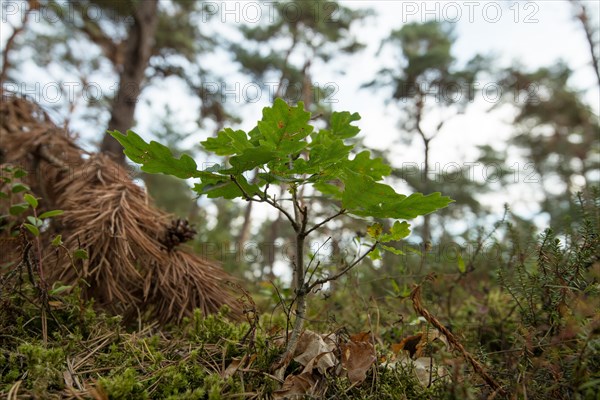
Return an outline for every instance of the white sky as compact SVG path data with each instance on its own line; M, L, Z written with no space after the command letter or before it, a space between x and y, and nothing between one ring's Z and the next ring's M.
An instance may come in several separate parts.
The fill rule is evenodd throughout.
M595 111L600 115L600 96L597 83L590 62L589 49L581 26L573 17L573 9L568 1L540 1L341 1L343 5L353 8L370 7L378 14L353 28L353 33L367 44L367 48L356 56L335 58L327 65L313 65L313 79L321 84L334 83L339 89L333 109L340 111L358 111L363 118L359 123L368 145L377 148L387 148L399 135L397 124L399 114L395 105L384 106L384 94L359 89L361 85L373 79L383 64L392 61L375 57L381 40L407 22L436 19L442 21L455 22L458 40L454 51L459 63L464 62L477 53L495 56L495 67L499 69L517 62L531 70L544 66L550 66L563 58L576 73L571 84L587 92L585 97ZM439 163L442 168L450 163L462 164L473 160L477 157L476 145L489 144L502 149L512 130L509 124L510 110L486 113L489 104L480 93L467 113L448 123L439 137L433 142L431 158L433 163ZM187 96L182 85L169 80L144 93L143 99L153 99L152 107L141 101L136 116L138 121L137 132L146 137L167 103L175 110L183 125L192 130L198 104ZM519 213L528 214L537 211L532 200L537 192L535 185L523 185L518 189L501 191L486 199L499 215L502 211L502 203L509 201ZM207 61L206 66L212 67L226 77L226 84L233 86L237 81L241 86L252 81L236 72L237 68L226 55L220 54ZM266 95L258 102L250 105L234 104L236 112L243 117L242 128L251 129L260 117L262 108L269 103ZM411 148L395 146L395 163L400 166L402 162L423 162L418 141L414 141ZM219 14L226 22L213 21L212 25L219 34L230 35L236 14L221 15L224 7L235 8L230 0L227 7L224 2L214 2ZM2 13L1 44L3 49L11 28L5 21L15 22L14 15L7 16L14 1L2 0ZM93 126L92 134L86 120L77 120L73 126L88 141L98 139L97 126ZM596 23L600 20L600 1L585 1L586 5ZM44 83L53 79L39 75L40 71L31 67L23 73L30 80L34 76ZM264 1L247 1L238 3L240 12L251 3L259 5L264 13L267 9ZM193 134L189 143L197 142L213 133L206 131ZM97 77L104 87L110 84L110 77Z

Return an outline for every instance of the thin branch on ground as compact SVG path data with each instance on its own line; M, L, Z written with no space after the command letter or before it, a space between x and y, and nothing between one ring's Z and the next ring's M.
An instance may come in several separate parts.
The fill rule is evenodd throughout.
M423 306L421 302L421 285L417 285L411 292L411 299L413 303L413 307L417 313L422 316L445 336L450 344L471 364L476 373L480 375L486 383L496 392L503 396L507 396L506 392L498 382L486 372L483 366L469 353L465 349L453 333L448 330L441 322L426 309Z

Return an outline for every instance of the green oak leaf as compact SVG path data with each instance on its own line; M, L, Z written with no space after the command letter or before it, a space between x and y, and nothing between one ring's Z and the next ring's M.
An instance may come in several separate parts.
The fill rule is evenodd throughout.
M213 177L203 178L200 183L195 184L193 190L200 195L206 195L210 198L217 198L221 197L226 199L243 198L244 194L232 179L230 176L217 176ZM261 191L257 184L249 184L243 175L236 175L235 178L238 184L243 188L245 193L252 196Z
M396 255L403 255L405 254L402 250L389 246L381 244L381 248L388 252L389 252Z
M243 152L246 149L254 147L254 146L249 140L247 135L244 131L240 130L235 131L229 128L226 128L218 133L216 137L207 139L201 143L206 150L222 156L231 155Z
M360 128L350 124L353 122L361 119L360 115L356 113L351 114L350 112L333 112L330 120L331 132L336 137L343 139L347 139L356 136L360 132Z
M127 134L123 134L118 131L109 132L124 148L124 153L133 161L142 165L141 169L145 172L150 173L161 173L174 176L183 179L194 177L201 175L194 160L190 156L183 154L179 159L175 158L169 148L157 142L153 141L146 143L139 135L128 129Z
M370 237L375 239L379 238L383 231L383 226L379 223L375 223L367 228L367 233Z
M392 168L385 164L381 158L377 158L371 159L369 151L365 150L357 154L353 159L347 163L347 168L361 174L367 175L376 180L380 180L385 176L390 175Z
M342 198L342 206L352 214L359 216L369 216L377 218L412 219L430 213L446 206L452 202L450 198L443 196L439 193L433 193L425 196L420 193L414 193L407 197L397 193L388 185L374 181L370 176L362 175L352 171L346 171L343 181L345 188Z
M374 261L382 259L379 248L379 245L378 245L368 254L369 258Z
M401 221L395 221L390 230L390 233L382 235L379 240L385 243L385 242L398 241L407 237L410 233L410 225L405 221L399 222Z
M311 149L308 164L312 167L317 167L320 171L343 161L347 161L351 150L353 146L344 144L343 140L333 137L329 131L322 130L312 135Z
M259 142L261 146L267 147L284 155L292 155L297 153L303 149L307 144L304 139L312 132L313 128L309 123L310 119L310 113L305 111L303 103L299 101L296 107L290 106L283 99L277 98L272 107L267 107L263 109L263 119L257 123L260 134Z
M256 148L252 147L244 150L237 155L231 157L229 161L232 167L232 172L237 175L268 163L276 158L276 152L270 149L261 147Z

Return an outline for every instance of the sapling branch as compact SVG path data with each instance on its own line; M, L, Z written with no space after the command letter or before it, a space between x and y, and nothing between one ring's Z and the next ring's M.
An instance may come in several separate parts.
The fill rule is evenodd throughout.
M311 228L306 232L307 235L314 231L318 229L330 221L342 215L346 212L346 210L342 208L339 212L327 218L319 223L318 223Z
M331 237L328 237L317 249L315 253L312 255L310 260L307 266L307 270L309 269L312 263L318 254L321 249L331 240Z
M339 272L333 275L317 280L308 286L308 291L310 291L315 287L337 279L344 275L357 265L370 253L376 248L379 243L377 241L371 245L367 251L357 258L354 262L350 264Z
M296 314L293 328L279 369L276 374L282 378L286 367L293 357L295 351L302 331L306 312L306 297L309 291L306 285L304 261L304 247L307 234L306 230L308 215L307 207L303 207L299 204L296 188L292 186L291 191L295 214L296 248L296 256L293 264L294 274L294 287L296 307Z
M328 237L318 248L314 254L312 255L310 260L306 268L307 272L310 270L310 267L316 257L319 253L322 247L323 248L331 239L331 237ZM306 281L307 283L311 281L314 275L318 269L321 263L320 261L317 261L317 263L310 273L307 280Z
M250 201L256 201L253 196L250 196L246 191L239 183L235 177L234 175L230 175L230 178L235 185L240 189L245 200Z
M275 201L269 198L265 190L264 196L258 198L249 195L245 189L239 183L234 175L230 175L231 181L239 188L242 193L243 197L246 201L263 202L267 203L281 212L285 215L292 225L295 231L296 229L296 222L292 216L280 205Z
M286 320L289 324L290 315L291 311L291 303L289 309L286 305L284 299L279 290L277 286L273 281L269 281L269 282L273 287L279 300L279 304L281 304L283 310L286 315ZM286 333L287 331L287 326L286 328Z
M309 276L308 275L307 283L311 281L312 279L312 278L319 267L321 262L319 261L317 261L317 263L315 267L313 269ZM308 268L307 266L307 270L308 272Z

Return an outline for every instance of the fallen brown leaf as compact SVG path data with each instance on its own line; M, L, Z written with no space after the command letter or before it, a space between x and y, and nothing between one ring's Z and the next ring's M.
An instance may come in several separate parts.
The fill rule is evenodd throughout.
M341 346L342 354L342 365L347 372L348 378L352 384L363 382L366 378L366 374L367 372L376 360L375 350L372 343L363 341L359 342L349 341L348 343Z
M448 342L444 335L443 335L436 329L429 329L425 332L421 332L416 335L405 337L400 343L394 344L391 347L393 352L397 354L402 350L407 351L412 359L416 359L422 357L425 350L430 343L436 340L441 341L448 348Z
M303 399L306 395L313 396L317 395L318 379L310 372L304 372L298 375L289 375L285 380L281 388L273 392L273 399Z
M371 342L371 333L370 331L368 332L361 332L350 336L350 340L353 342Z
M294 360L306 367L313 360L315 360L316 367L322 375L330 368L336 365L336 359L332 352L336 349L336 344L333 335L321 335L309 330L303 332L298 342Z
M222 378L226 379L234 375L240 367L243 361L245 361L246 357L245 355L243 358L239 359L233 359L231 362L227 367L221 374Z

